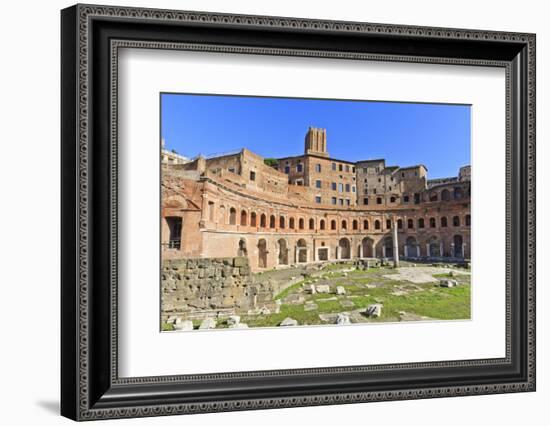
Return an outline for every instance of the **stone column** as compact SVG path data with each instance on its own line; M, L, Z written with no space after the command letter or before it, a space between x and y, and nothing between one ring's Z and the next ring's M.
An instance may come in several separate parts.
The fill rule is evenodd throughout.
M395 218L393 218L392 221L393 238L394 266L395 268L399 267L399 260L398 241L397 224Z
M427 258L431 257L430 248L430 244L428 244L430 243L426 244L426 257L429 257Z
M453 257L454 259L455 255L455 244L453 243L451 243L451 257Z
M465 256L465 243L463 243L461 248L462 252L462 257L464 260Z
M443 244L441 241L440 246L440 257L443 257Z
M359 258L363 258L363 246L362 241L359 246Z
M417 258L420 258L420 247L418 243L416 246Z

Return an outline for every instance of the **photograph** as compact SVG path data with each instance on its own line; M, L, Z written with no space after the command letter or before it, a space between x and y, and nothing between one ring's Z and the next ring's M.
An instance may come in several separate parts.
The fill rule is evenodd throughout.
M472 182L471 153L471 105L352 99L323 99L164 92L160 94L160 248L160 331L167 332L300 326L368 326L373 323L404 323L414 321L471 321L471 288L475 282L475 266L471 262L471 194Z

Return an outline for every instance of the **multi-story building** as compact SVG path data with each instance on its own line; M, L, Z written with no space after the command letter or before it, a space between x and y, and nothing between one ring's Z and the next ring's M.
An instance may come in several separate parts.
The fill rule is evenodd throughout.
M305 263L357 258L394 257L393 237L397 234L399 257L456 261L470 257L470 167L462 167L457 177L429 180L426 167L422 165L406 167L386 166L384 159L353 162L333 159L328 154L326 130L310 128L305 137L304 155L277 159L276 166L267 165L263 158L247 149L233 153L206 158L201 157L184 164L162 165L162 232L163 258L248 256L253 270Z

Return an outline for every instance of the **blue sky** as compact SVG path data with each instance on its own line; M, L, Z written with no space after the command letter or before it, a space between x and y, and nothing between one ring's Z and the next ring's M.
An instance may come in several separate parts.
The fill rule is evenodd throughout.
M309 126L327 128L327 150L333 158L350 161L385 158L387 165L407 166L422 163L427 167L429 178L456 176L460 167L470 163L470 105L460 105L331 100L176 94L161 94L161 135L164 139L166 148L192 158L200 154L204 155L234 151L245 147L264 157L285 157L302 154L305 135Z

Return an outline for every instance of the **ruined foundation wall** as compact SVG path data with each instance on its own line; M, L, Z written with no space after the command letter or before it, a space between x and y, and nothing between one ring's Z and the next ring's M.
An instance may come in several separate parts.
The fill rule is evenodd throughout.
M273 308L273 290L269 283L253 283L248 258L244 257L232 258L175 259L163 261L161 276L161 309L163 322L171 315L182 315L190 319L198 319L223 313L227 314L243 312L263 307Z

